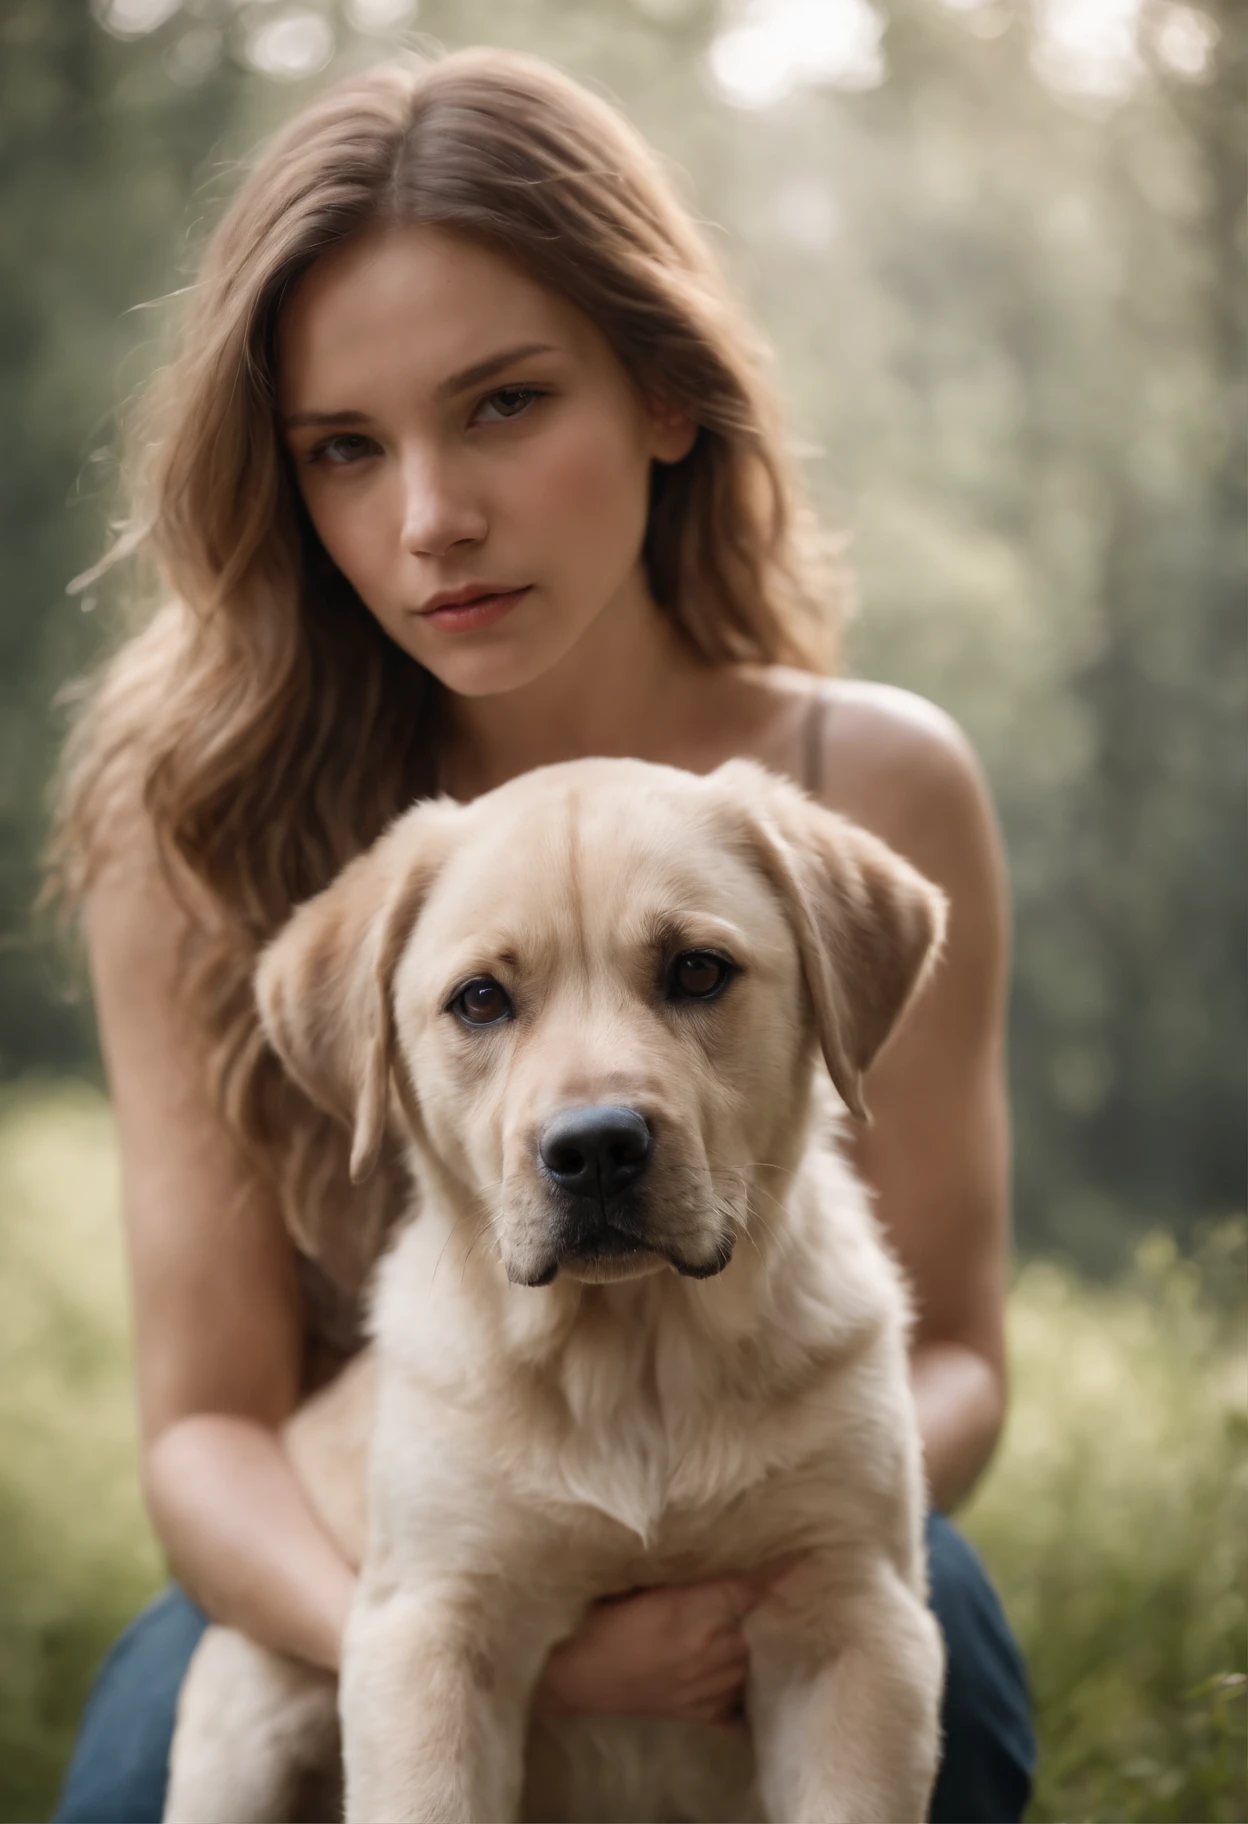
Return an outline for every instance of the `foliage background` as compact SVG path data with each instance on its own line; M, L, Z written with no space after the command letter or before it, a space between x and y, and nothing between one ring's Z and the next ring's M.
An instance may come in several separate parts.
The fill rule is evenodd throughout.
M134 1498L111 1145L82 973L31 910L60 718L53 695L119 635L118 603L67 601L64 584L98 554L115 494L115 410L156 362L176 305L147 306L191 279L197 249L250 145L329 74L422 43L500 42L537 51L612 94L664 153L769 335L816 501L851 536L859 605L847 646L852 669L921 690L959 717L982 754L1001 814L1018 908L1012 1040L1021 1274L1013 1324L1020 1383L1010 1442L972 1517L1032 1653L1048 1756L1037 1816L1243 1816L1243 1705L1223 1679L1243 1671L1244 1622L1228 1507L1243 1449L1227 1407L1244 1392L1227 1325L1198 1287L1243 1283L1233 1257L1205 1276L1183 1262L1244 1199L1245 1015L1245 340L1243 173L1248 144L1248 12L1227 0L599 0L155 0L0 0L0 698L0 1077L12 1086L0 1211L0 1317L11 1358L0 1398L0 1539L16 1624L0 1646L0 1814L23 1816L44 1804L92 1655L158 1571Z

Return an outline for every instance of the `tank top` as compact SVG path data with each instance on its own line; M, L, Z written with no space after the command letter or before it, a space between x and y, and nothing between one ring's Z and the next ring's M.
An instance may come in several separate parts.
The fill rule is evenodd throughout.
M314 1386L332 1375L338 1365L363 1347L363 1300L359 1293L342 1285L318 1262L300 1252L296 1259L304 1303L307 1362L306 1380ZM800 737L801 785L808 795L818 798L822 786L824 737L830 701L830 690L825 682L813 692L804 716Z

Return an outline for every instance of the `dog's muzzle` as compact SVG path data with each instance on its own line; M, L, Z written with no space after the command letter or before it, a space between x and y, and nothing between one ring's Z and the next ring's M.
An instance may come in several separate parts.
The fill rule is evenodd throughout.
M630 1259L667 1260L680 1274L706 1278L724 1269L732 1253L732 1239L724 1238L709 1260L689 1260L678 1245L657 1230L645 1180L655 1146L650 1124L637 1110L617 1105L597 1105L563 1110L542 1129L536 1150L551 1193L553 1260L534 1284L549 1284L561 1266L616 1265L624 1269Z

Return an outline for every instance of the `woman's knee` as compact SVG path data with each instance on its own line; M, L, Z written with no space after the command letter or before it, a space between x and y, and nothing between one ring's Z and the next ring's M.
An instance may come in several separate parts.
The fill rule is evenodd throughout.
M945 1639L947 1661L942 1717L945 1747L930 1814L935 1824L1006 1824L1021 1817L1030 1795L1035 1749L1025 1665L998 1598L977 1555L959 1532L940 1514L928 1519L927 1536L931 1603Z
M190 1658L208 1622L203 1614L175 1585L149 1605L114 1644L98 1672L87 1703L53 1824L157 1824L163 1813L169 1759L178 1695Z

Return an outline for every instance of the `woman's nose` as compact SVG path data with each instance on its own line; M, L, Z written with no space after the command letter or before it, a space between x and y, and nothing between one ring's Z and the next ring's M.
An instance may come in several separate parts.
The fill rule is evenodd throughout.
M463 464L442 453L423 450L406 456L403 463L403 518L401 538L404 549L414 555L440 556L460 542L481 542L488 528L487 516Z

